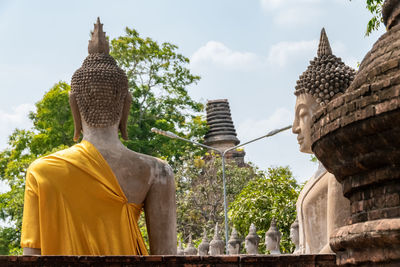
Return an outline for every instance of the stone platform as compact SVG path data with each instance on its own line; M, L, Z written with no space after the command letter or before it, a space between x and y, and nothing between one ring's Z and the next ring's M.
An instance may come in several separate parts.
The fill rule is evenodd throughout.
M252 256L248 255L232 256L0 256L0 266L79 266L169 266L199 267L201 266L214 267L265 266L284 267L282 266L299 267L323 266L325 267L336 266L335 262L336 258L334 254L318 255L282 255L276 256L264 255Z

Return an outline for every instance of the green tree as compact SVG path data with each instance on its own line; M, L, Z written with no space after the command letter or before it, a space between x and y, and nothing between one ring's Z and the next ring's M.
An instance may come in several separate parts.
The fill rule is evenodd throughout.
M177 224L178 232L186 240L190 233L195 241L199 243L204 227L211 237L215 225L218 221L222 234L224 222L223 187L221 160L220 155L213 155L211 158L208 153L206 161L200 157L185 160L178 168L175 175L177 196ZM227 194L227 201L229 205L245 186L248 182L260 177L260 173L256 167L250 164L244 167L238 167L234 161L228 160L226 166Z
M204 120L195 114L203 110L203 105L195 101L188 95L187 86L196 83L201 77L193 75L187 67L190 60L177 52L177 46L169 43L159 44L150 38L141 38L137 31L126 27L126 35L111 41L111 54L116 60L119 66L126 71L129 82L129 89L133 96L133 100L128 125L128 132L129 140L124 143L131 149L143 153L165 158L173 165L189 151L199 151L197 146L177 140L170 140L166 137L151 133L150 128L154 127L178 133L184 137L199 141L206 132L206 125Z
M267 173L261 177L249 182L246 186L230 205L229 216L239 234L243 237L247 235L251 223L255 224L257 231L262 240L260 248L262 253L265 251L265 245L263 244L265 239L265 232L269 229L272 218L276 218L277 226L282 234L282 238L280 244L282 253L288 253L293 251L294 247L290 240L290 226L294 221L296 217L296 203L300 189L300 187L297 183L288 167L276 167L274 168L269 168Z

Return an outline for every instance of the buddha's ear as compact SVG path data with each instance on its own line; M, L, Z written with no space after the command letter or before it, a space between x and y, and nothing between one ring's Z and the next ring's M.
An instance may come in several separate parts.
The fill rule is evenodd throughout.
M131 103L132 101L132 97L130 93L128 91L127 97L126 95L122 111L122 115L120 120L119 129L121 133L121 135L124 140L128 140L127 126Z
M76 143L79 139L81 134L82 128L81 117L77 103L74 93L69 92L69 101L74 122L74 135L73 139Z

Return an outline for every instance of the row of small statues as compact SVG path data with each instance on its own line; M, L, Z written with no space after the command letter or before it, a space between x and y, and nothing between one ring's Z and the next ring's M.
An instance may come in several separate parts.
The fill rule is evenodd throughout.
M217 255L224 255L225 243L221 238L219 234L218 222L215 227L213 239L209 243L206 230L204 230L202 240L197 249L194 247L191 235L189 235L189 240L185 249L183 249L181 240L179 244L177 251L177 255L197 255L201 256L210 255L214 256ZM269 230L265 234L265 238L266 254L281 254L280 249L281 234L277 228L275 219L272 219ZM257 230L253 222L249 228L249 232L245 239L245 246L246 254L251 255L260 254L258 249L260 238L257 233ZM240 254L241 245L242 241L239 237L235 228L233 228L228 243L227 251L229 255L236 255ZM296 246L295 254L298 246L298 225L297 220L291 225L291 238Z

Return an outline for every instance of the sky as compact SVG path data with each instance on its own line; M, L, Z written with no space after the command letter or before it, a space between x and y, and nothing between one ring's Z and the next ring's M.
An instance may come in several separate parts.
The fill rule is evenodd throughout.
M76 0L62 1L13 1L1 0L0 5L0 141L0 150L6 147L8 137L15 128L30 128L31 124L27 116L34 106L58 80L70 83L72 74L80 67L87 54L87 47L90 34L97 17L101 18L106 34L112 39L124 35L125 27L135 28L142 37L149 37L159 42L169 42L177 45L180 53L190 58L190 68L193 73L201 76L200 82L188 88L189 94L194 99L205 103L209 100L228 99L239 140L244 142L265 134L271 130L289 125L293 122L295 98L293 93L296 81L316 54L321 28L325 27L334 54L342 59L349 66L355 68L383 32L383 27L368 37L364 36L367 23L371 16L365 7L365 0L210 0L196 1L192 0L104 1L80 1ZM251 161L264 170L272 166L289 166L299 183L309 179L318 166L310 161L310 155L299 152L296 136L290 130L270 138L258 141L245 147L247 161Z

